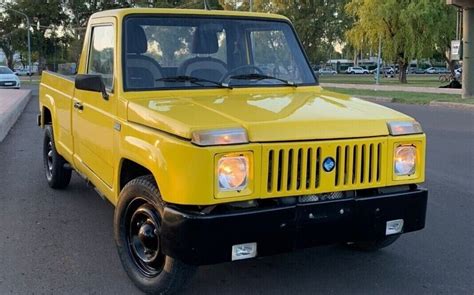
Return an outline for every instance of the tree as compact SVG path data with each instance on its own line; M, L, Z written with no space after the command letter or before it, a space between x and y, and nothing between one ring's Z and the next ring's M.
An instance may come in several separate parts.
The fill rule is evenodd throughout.
M10 11L6 10L5 13L0 14L0 48L4 53L6 57L7 62L7 66L12 69L14 68L14 56L17 51L22 48L25 49L27 46L27 31L22 16ZM11 5L6 5L4 9L7 9L11 7Z
M297 0L254 0L253 11L277 13L287 16L293 23L309 58L314 63L325 62L333 52L335 43L343 41L344 33L349 27L352 21L345 12L344 7L348 0L334 0L330 1L324 0L307 0L303 1ZM220 4L226 9L237 10L249 10L248 1L220 0Z
M32 51L36 51L40 61L40 68L47 62L48 58L54 58L58 52L61 53L61 50L57 51L58 44L66 44L70 36L63 32L63 34L57 34L58 29L65 26L67 17L63 8L63 1L59 0L49 0L45 3L40 1L26 0L17 0L2 6L5 8L1 27L11 31L18 28L18 34L22 33L23 35L16 43L14 38L4 41L9 38L3 38L4 42L9 46L13 53L18 52L22 55L25 55L27 47L26 21L24 16L15 13L12 9L19 11L27 15L32 23L32 27L28 28L31 32ZM40 21L41 25L39 29L33 24L37 21Z
M456 18L457 12L455 7L446 5L446 1L442 0L433 0L429 1L423 1L418 5L427 7L416 7L416 9L421 9L422 11L426 11L429 13L424 14L424 20L422 21L430 22L432 42L437 55L441 56L449 66L451 72L454 76L455 62L451 60L451 41L455 39L456 35Z
M74 37L71 41L69 48L69 54L70 60L78 61L81 51L88 20L93 13L105 10L130 7L144 7L167 8L174 8L178 7L185 8L203 8L203 4L202 0L129 0L108 1L88 0L69 0L67 7L67 13L69 17L68 22L68 27ZM208 0L208 2L213 9L222 9L217 0Z
M346 7L347 12L355 18L354 26L346 33L348 41L357 49L367 48L376 49L380 38L382 40L384 59L392 60L398 63L400 71L399 77L400 83L407 83L406 73L410 60L433 55L437 49L444 51L446 47L446 42L441 40L449 35L451 24L449 20L450 16L449 8L444 4L444 0L388 0L384 1L372 0L352 0Z

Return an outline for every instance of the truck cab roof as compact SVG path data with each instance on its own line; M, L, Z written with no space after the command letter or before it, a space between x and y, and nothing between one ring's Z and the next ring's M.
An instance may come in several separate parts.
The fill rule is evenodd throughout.
M110 10L94 13L90 18L114 17L119 18L123 18L128 15L143 14L164 14L177 16L182 15L201 15L205 16L226 17L251 18L261 18L290 21L287 17L281 15L268 13L247 12L241 11L210 10L198 9L188 9L144 8L125 8L119 9Z

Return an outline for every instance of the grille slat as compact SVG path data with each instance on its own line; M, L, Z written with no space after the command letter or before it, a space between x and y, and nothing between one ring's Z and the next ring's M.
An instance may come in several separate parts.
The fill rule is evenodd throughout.
M356 185L360 183L361 159L361 152L358 145L353 147L354 152L353 165L353 185Z
M282 150L283 152L280 160L282 163L282 168L280 178L280 184L281 182L280 190L286 191L287 190L288 178L289 171L288 170L288 151Z
M264 147L264 155L268 161L267 166L264 170L267 190L268 195L284 195L308 193L317 193L323 191L335 191L346 190L361 187L372 187L381 183L385 178L382 161L385 148L383 138L373 142L358 142L354 140L341 141L337 144L313 143L291 143ZM328 157L333 157L336 161L336 166L333 171L327 172L322 169L322 162Z
M310 189L315 188L316 184L316 179L315 174L316 170L315 165L316 167L316 152L314 148L309 148L308 152L309 158L308 165L309 175L309 179L307 179L307 189Z
M307 171L308 165L307 167L308 159L308 154L304 149L300 149L301 155L301 162L300 166L301 168L300 173L299 186L298 190L300 191L306 189L307 187Z
M368 183L370 182L369 178L371 165L370 167L370 145L363 145L364 153L364 167L363 172L364 174L362 183Z
M313 188L318 188L320 184L321 170L321 148L318 147L316 150L315 161L316 170L315 181L315 185L311 187Z
M298 154L298 149L293 149L292 152L292 158L291 177L291 182L289 188L291 190L296 190L297 188L297 183L299 167Z
M352 184L353 171L351 163L353 162L353 149L350 147L352 146L346 146L345 151L346 157L345 155L346 160L345 167L345 175L344 184L347 185L350 183Z

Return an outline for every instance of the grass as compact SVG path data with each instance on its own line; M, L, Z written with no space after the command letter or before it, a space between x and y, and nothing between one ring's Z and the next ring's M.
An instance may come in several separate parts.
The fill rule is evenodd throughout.
M391 98L395 102L415 104L428 104L432 101L447 102L463 103L468 104L474 104L474 99L462 99L461 95L453 94L438 94L422 93L406 92L394 91L366 90L358 89L336 88L332 88L326 87L325 89L340 93L351 95L357 97L369 97L377 98L375 97Z
M24 85L39 85L40 81L41 80L32 80L31 82L28 80L21 80L21 84Z
M432 75L410 74L407 76L408 84L403 84L399 83L398 77L390 78L385 78L381 76L380 85L391 85L415 87L430 87L437 88L440 86L449 84L446 82L439 82L439 75L434 74ZM371 85L375 84L375 75L356 75L338 74L333 76L327 75L320 76L319 81L322 83L355 84L367 84Z

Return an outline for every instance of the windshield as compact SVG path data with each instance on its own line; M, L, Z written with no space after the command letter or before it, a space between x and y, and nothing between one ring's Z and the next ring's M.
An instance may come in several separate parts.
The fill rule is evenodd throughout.
M13 73L9 68L5 67L0 67L0 74L13 74Z
M281 86L316 84L315 78L291 27L287 22L236 18L178 17L161 16L157 17L137 17L127 17L125 22L124 63L124 80L125 90L144 90L230 86L237 87L268 85Z

